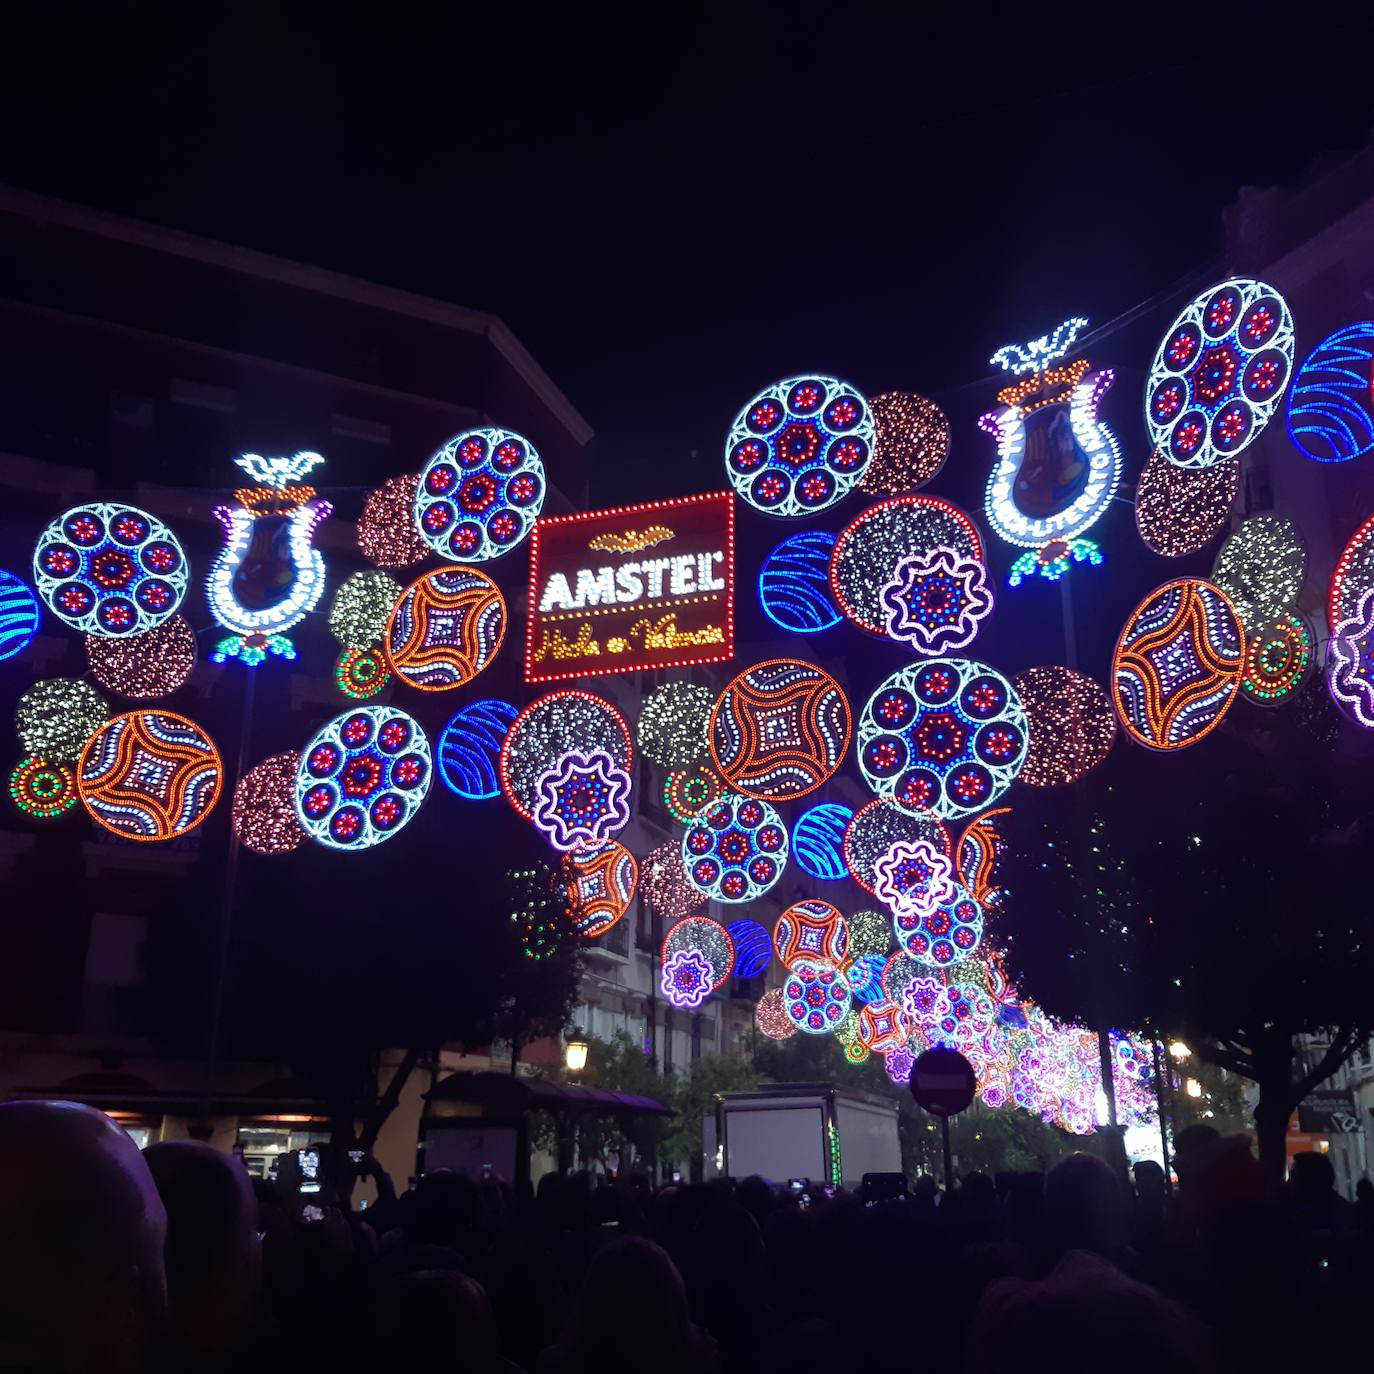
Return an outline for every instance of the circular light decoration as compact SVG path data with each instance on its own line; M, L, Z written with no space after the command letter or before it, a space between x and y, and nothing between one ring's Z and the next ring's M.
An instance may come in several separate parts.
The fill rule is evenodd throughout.
M854 997L865 1003L881 1000L884 996L881 983L881 977L886 961L885 955L878 953L864 953L858 955L842 967ZM890 942L890 920L884 922L884 939Z
M29 586L18 577L4 569L0 569L0 662L12 658L23 652L33 640L41 624L41 613L38 600Z
M114 638L87 635L84 642L93 677L105 689L121 696L139 699L149 699L168 695L183 686L190 676L197 660L197 642L195 633L186 619L178 613L156 627L133 636Z
M867 509L845 528L837 538L830 565L830 581L835 600L844 614L860 627L876 635L886 635L886 612L882 602L883 589L895 579L899 565L911 555L949 548L961 558L983 563L982 540L970 519L954 505L935 497L916 494L889 498Z
M961 886L957 886L954 899L940 904L924 914L908 913L893 915L893 931L898 944L914 961L934 968L946 968L973 953L981 942L984 922L982 905Z
M207 817L220 795L224 773L220 755L213 741L200 727L186 717L166 711L142 710L115 716L88 740L77 767L77 783L83 806L96 822L119 837L146 842L170 840L191 831Z
M563 689L547 694L528 705L513 721L502 744L499 762L501 789L512 806L527 820L531 820L538 801L537 778L573 749L606 752L617 768L630 775L633 770L633 750L627 725L618 711L601 698L578 689Z
M795 1034L797 1028L789 1016L785 1006L783 988L777 987L765 992L755 1006L755 1022L760 1032L769 1039L781 1041Z
M936 403L920 395L902 392L890 392L872 398L870 404L875 426L873 456L859 483L860 489L872 495L895 495L915 491L933 479L946 461L950 445L950 426L947 417Z
M537 800L532 819L554 848L563 851L604 843L629 823L630 777L604 750L569 751L535 779Z
M992 879L996 864L1005 846L996 824L996 817L1010 813L1010 807L992 809L970 821L961 832L955 847L955 869L960 881L975 898L986 906L995 904L1000 898L1000 889L993 886Z
M912 814L890 801L879 799L866 805L856 812L846 828L844 840L845 861L851 875L860 887L876 896L877 862L897 841L930 840L934 846L949 857L953 856L952 841L945 827L931 816ZM885 916L884 924L890 924Z
M1328 685L1333 698L1341 710L1354 722L1365 728L1374 728L1374 588L1365 593L1354 615L1336 627L1328 643Z
M1301 590L1307 559L1304 543L1294 524L1285 518L1267 514L1250 517L1223 543L1213 567L1211 582L1228 596L1245 633L1297 602Z
M1328 602L1328 623L1333 632L1338 625L1352 617L1365 592L1374 585L1374 515L1370 515L1354 533L1342 552L1333 573Z
M330 632L345 648L365 649L378 643L383 639L392 610L403 591L402 585L385 571L365 570L353 573L338 586L327 618Z
M792 904L780 915L774 927L773 946L781 962L789 968L800 958L822 959L837 965L843 964L848 948L848 931L845 919L838 909L826 902L809 899Z
M1303 616L1295 611L1286 611L1261 624L1247 639L1241 690L1248 700L1261 705L1277 705L1292 694L1303 682L1313 661L1315 644L1312 632Z
M933 656L969 644L994 607L984 564L946 547L910 555L898 564L891 581L885 584L880 594L886 633L891 639L908 644L919 657Z
M787 831L776 811L764 801L728 794L698 817L683 835L681 850L682 862L693 885L705 896L731 904L757 899L778 881L786 864L788 849Z
M842 688L830 675L810 664L792 658L762 661L738 675L717 698L709 723L709 741L715 765L725 781L742 794L769 801L789 800L812 792L837 771L848 748L851 730L850 709Z
M705 955L699 950L692 948L677 950L663 959L660 968L660 993L671 1006L679 1008L696 1008L703 1004L711 992L711 966Z
M367 495L356 527L358 545L364 556L375 565L386 568L405 568L428 557L429 547L416 528L413 516L419 485L418 473L392 476Z
M21 696L16 706L15 721L20 744L26 753L57 762L73 762L80 756L89 738L109 717L109 707L103 698L85 681L72 678L55 678L38 682Z
M833 1033L842 1019L850 1012L852 1002L851 991L840 969L834 964L824 960L808 958L798 960L791 968L782 987L784 1009L795 1027L807 1034Z
M564 914L557 903L561 883L548 864L538 863L526 868L507 870L504 876L511 903L510 919L520 943L523 956L538 963L555 956L566 934Z
M955 898L954 868L950 858L927 839L914 842L895 842L875 865L875 895L896 915L922 916Z
M953 981L939 987L929 1018L922 1029L932 1043L939 1042L961 1051L976 1046L986 1038L996 1025L997 1006L986 990L968 981Z
M1318 462L1346 462L1374 451L1374 395L1370 394L1374 371L1374 321L1346 325L1321 341L1298 368L1288 397L1287 422L1291 442L1306 456Z
M1089 677L1057 664L1026 669L1012 680L1029 722L1029 748L1019 776L1021 781L1036 787L1056 787L1073 783L1101 764L1110 752L1117 730L1116 714L1105 689Z
M889 913L866 910L851 915L847 921L850 938L850 954L856 958L871 954L877 955L885 960L892 944L891 917Z
M843 850L845 832L854 815L850 808L835 803L823 803L806 810L794 823L791 836L792 853L799 866L809 875L822 881L839 881L848 876Z
M1200 550L1224 529L1240 487L1240 468L1238 459L1224 459L1203 470L1183 469L1170 462L1156 448L1145 463L1138 482L1135 509L1136 526L1143 542L1161 557L1180 557Z
M365 648L345 648L336 660L334 674L336 687L344 695L355 700L363 700L376 695L390 683L392 674L380 645Z
M1027 752L1028 726L1019 698L1007 679L987 665L968 659L946 658L901 670L884 681L867 702L859 721L858 754L861 771L874 791L908 809L945 818L964 816L982 810L1002 794L1018 774Z
M672 770L668 773L662 793L665 808L680 823L687 824L726 792L724 785L712 768L702 763L689 768Z
M768 932L758 922L746 919L740 919L730 923L726 928L735 949L734 977L741 979L750 979L762 974L767 968L772 958L772 945Z
M899 1005L885 1000L881 1000L862 1007L857 1012L859 1025L858 1039L872 1052L885 1054L906 1044L911 1030L910 1019Z
M637 737L640 749L649 760L669 768L687 768L708 757L707 731L715 698L709 688L688 682L672 682L654 689L645 699L637 727Z
M366 849L394 835L415 815L428 792L433 775L429 743L418 723L404 712L387 706L370 706L344 713L321 728L302 752L295 783L295 811L308 835L329 848L356 851Z
M843 619L831 593L829 566L836 539L834 535L823 531L805 531L788 537L775 547L764 561L759 578L759 599L765 614L781 628L791 633L810 634L831 628Z
M884 1055L884 1066L890 1080L897 1084L908 1084L917 1057L908 1045L899 1045Z
M426 691L446 690L469 682L495 659L504 639L507 622L506 604L498 587L486 574L470 568L450 568L421 577L407 588L396 603L386 627L383 646L392 669L408 684Z
M1116 709L1129 734L1141 744L1164 751L1196 743L1219 724L1239 689L1243 666L1243 642L1238 620L1226 594L1203 579L1182 578L1168 583L1149 594L1129 619L1118 640L1113 659L1113 693Z
M543 465L533 445L521 435L499 428L472 429L450 440L433 455L421 473L415 499L414 518L421 535L436 553L453 562L487 561L507 553L528 535L542 508L546 487Z
M305 833L296 815L295 804L296 779L301 757L294 751L286 751L265 758L246 772L235 786L232 809L232 824L235 837L243 847L256 854L271 856L292 852L304 841Z
M671 920L687 915L700 905L700 894L692 883L682 859L681 846L677 840L670 839L650 852L641 864L641 890L652 908L660 916Z
M609 840L597 845L571 850L563 855L563 875L566 886L566 911L576 932L585 938L597 938L609 931L624 915L635 894L638 880L638 867L632 854L620 843Z
M438 740L437 760L440 776L451 791L460 797L470 800L492 799L500 795L499 763L502 746L508 732L519 713L515 707L500 699L486 699L470 703L457 711L444 728Z
M31 756L22 760L10 774L9 787L11 799L18 810L36 819L46 820L55 818L72 808L78 800L76 780L70 768L66 765Z
M916 1031L924 1037L943 985L941 978L931 975L926 967L912 959L904 953L897 953L890 958L884 971L883 984L889 999L902 1007Z
M692 916L678 922L666 932L661 951L661 962L666 963L673 955L688 951L696 951L704 956L709 966L709 991L716 991L728 981L735 963L736 953L733 943L725 927L710 918L702 916Z
M1282 396L1290 376L1294 353L1293 321L1281 295L1263 281L1234 278L1209 289L1188 305L1166 333L1155 356L1146 390L1145 415L1151 439L1171 462L1183 467L1204 468L1243 451L1263 429Z
M862 477L873 453L874 425L863 395L846 383L830 377L814 376L786 380L764 390L739 413L726 439L725 470L739 497L764 513L787 517L812 514L839 502Z

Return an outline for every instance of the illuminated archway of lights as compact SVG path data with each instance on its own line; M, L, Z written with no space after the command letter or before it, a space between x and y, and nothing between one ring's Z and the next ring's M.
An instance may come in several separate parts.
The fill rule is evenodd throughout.
M1134 518L1143 543L1163 557L1181 557L1201 549L1224 529L1241 484L1239 459L1222 459L1206 469L1185 469L1172 463L1156 448L1147 459L1138 482Z
M859 483L860 490L875 496L897 495L918 490L937 475L947 458L950 445L950 427L948 419L936 403L920 395L902 392L890 392L871 398L870 405L875 424L874 452L870 463Z
M1070 785L1101 764L1110 752L1117 730L1117 717L1105 689L1089 677L1063 666L1051 665L1029 668L1016 676L1013 683L1029 720L1029 746L1019 779L1038 788Z
M1308 558L1303 540L1293 522L1277 515L1250 516L1222 545L1214 565L1211 581L1229 597L1246 634L1298 601Z
M1145 417L1152 441L1170 461L1182 467L1204 468L1243 451L1264 428L1283 395L1291 374L1294 352L1293 321L1286 302L1270 285L1253 279L1234 278L1208 289L1182 311L1165 335L1153 361L1145 395Z
M1371 377L1374 373L1374 322L1364 321L1343 326L1318 344L1298 368L1288 398L1287 418L1289 435L1295 447L1307 457L1320 462L1346 462L1374 451L1374 398L1371 394Z

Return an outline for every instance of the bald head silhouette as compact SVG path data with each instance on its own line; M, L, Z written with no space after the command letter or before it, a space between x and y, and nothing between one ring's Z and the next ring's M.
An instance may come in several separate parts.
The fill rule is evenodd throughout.
M119 1374L144 1368L160 1341L166 1308L163 1254L166 1215L145 1162L127 1134L102 1113L78 1104L55 1102L0 1102L0 1314L0 1369L22 1368L65 1374Z

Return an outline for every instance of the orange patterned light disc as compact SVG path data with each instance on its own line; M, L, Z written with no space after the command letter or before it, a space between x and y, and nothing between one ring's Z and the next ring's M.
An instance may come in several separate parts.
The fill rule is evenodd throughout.
M497 585L485 574L469 567L454 567L426 575L408 586L397 602L388 621L383 648L391 668L405 683L425 691L447 690L469 682L493 661L504 639L508 619L505 601Z

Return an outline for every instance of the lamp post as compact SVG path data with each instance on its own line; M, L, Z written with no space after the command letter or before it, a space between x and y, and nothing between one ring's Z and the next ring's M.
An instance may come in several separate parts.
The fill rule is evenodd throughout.
M570 1037L565 1044L565 1068L572 1074L578 1074L584 1070L587 1062L589 1049L588 1043L583 1039L580 1029L574 1026L570 1033Z

